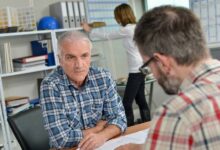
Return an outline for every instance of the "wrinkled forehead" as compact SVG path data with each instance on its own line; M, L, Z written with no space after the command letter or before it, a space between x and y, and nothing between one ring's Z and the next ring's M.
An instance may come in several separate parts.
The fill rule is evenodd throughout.
M79 50L84 50L91 51L91 49L90 44L86 41L78 40L80 41L66 41L61 44L62 49L66 49Z
M66 41L62 43L61 46L61 50L64 51L85 51L83 52L87 51L90 52L91 50L90 44L86 41L71 41L73 42L69 41Z
M81 44L88 45L90 48L91 50L91 42L86 38L79 38L81 39L73 38L68 38L66 39L65 39L61 41L61 45L63 45L67 43L70 44L77 45Z

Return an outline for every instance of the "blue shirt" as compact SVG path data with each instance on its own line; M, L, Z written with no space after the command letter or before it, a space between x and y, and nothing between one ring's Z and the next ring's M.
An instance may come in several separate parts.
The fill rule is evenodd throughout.
M72 147L77 145L83 137L83 130L90 128L95 127L98 121L104 119L110 124L115 125L121 129L121 132L124 132L126 128L126 118L123 105L121 99L117 93L116 87L115 83L111 77L110 73L102 69L98 68L90 67L88 75L86 80L83 86L78 90L68 79L62 68L58 67L42 81L41 86L41 106L43 114L44 122L45 127L49 134L50 140L50 146L53 148L57 148Z

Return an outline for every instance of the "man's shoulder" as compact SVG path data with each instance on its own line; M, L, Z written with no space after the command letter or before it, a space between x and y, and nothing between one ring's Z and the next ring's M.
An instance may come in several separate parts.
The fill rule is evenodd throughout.
M63 77L64 73L61 67L58 67L55 69L44 78L43 81L44 82L56 83L61 81L62 79L63 81Z
M111 76L110 72L106 69L99 67L95 67L94 66L90 67L90 71L89 69L90 76L96 76L99 77L97 76L104 77L110 77Z
M105 87L111 84L114 85L114 81L112 77L110 72L103 68L101 68L91 67L90 70L88 77L91 82L89 83L95 83L92 85L98 85L100 87Z
M196 101L201 98L195 96L194 90L191 90L194 88L190 87L189 86L188 90L182 91L179 93L168 98L156 112L155 114L158 116L165 112L164 111L166 108L166 116L169 117L173 118L178 118L178 117L182 118L182 119L186 117L187 119L188 114L194 115L192 114L194 113L198 113L194 108L195 105L197 105ZM195 94L198 96L200 95Z
M205 95L201 93L201 91L195 86L197 85L191 84L188 88L183 91L180 92L176 95L170 97L164 104L164 105L170 112L182 115L188 111L191 111L191 109L199 104L198 101L202 100L202 97ZM203 99L204 101L204 98Z
M171 116L177 116L185 119L189 121L186 122L191 122L190 119L197 120L202 120L202 118L208 114L212 114L214 112L214 108L211 102L215 102L218 107L220 107L220 101L218 101L218 95L220 94L220 90L216 84L204 84L202 80L202 82L198 82L195 84L191 84L188 88L174 96L170 97L164 104L164 107L168 108L167 109L167 113ZM209 99L212 97L213 101Z

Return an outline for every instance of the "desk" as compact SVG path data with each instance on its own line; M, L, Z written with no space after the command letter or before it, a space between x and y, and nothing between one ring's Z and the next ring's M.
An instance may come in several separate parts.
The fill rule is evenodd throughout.
M153 78L145 80L145 85L150 84L150 88L148 96L149 96L148 101L150 111L151 109L152 102L153 96L153 90L154 82L157 80ZM120 90L122 88L124 88L125 90L126 84L117 84L117 88Z
M127 135L133 133L143 130L148 129L150 126L150 122L146 122L144 123L139 124L132 126L128 127L123 135ZM67 148L63 148L65 149L59 149L62 150L75 150L78 148L69 148L71 149ZM55 149L49 149L52 150L57 150Z
M127 129L123 135L127 135L133 133L143 130L148 129L150 126L150 122L144 122L146 123L137 124L133 126L128 127Z

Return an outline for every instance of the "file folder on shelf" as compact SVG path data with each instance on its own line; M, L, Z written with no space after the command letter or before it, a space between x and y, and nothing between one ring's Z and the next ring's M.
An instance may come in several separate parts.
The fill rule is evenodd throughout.
M84 2L83 1L79 1L78 3L79 5L80 19L81 22L87 22L86 17L85 9L84 4Z
M55 17L59 22L61 27L64 28L69 28L69 21L67 13L66 2L57 2L59 3L55 3L51 5L50 6L50 12L51 16Z
M72 28L76 27L75 22L75 17L72 3L73 2L69 1L67 2L66 2L68 14L69 23L69 27Z
M76 27L80 27L81 26L80 22L81 24L80 19L80 15L79 11L78 2L77 1L73 1L73 5L75 17L75 23Z

